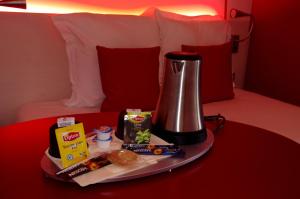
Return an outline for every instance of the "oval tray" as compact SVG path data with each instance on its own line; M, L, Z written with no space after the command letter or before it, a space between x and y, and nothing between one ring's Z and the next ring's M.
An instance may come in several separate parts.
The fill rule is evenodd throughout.
M201 143L191 145L187 145L179 146L185 151L185 155L182 157L171 157L164 159L160 160L155 164L150 165L146 167L118 176L110 178L100 182L103 183L121 181L144 177L156 174L167 171L171 171L173 169L184 165L191 162L205 154L213 145L214 139L213 133L209 130L207 130L207 136L206 140ZM55 173L59 171L59 169L45 154L41 161L41 167L44 172L46 176L57 180L69 182L75 182L71 180L67 181L65 179L57 177Z

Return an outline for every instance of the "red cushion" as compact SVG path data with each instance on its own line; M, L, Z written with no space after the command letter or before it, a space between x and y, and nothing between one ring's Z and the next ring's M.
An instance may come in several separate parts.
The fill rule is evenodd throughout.
M101 107L101 111L120 111L129 108L140 108L146 111L154 110L155 108L159 93L158 75L159 63L159 57L160 47L144 48L108 48L97 46L98 57L100 70L101 80L104 93L106 97Z
M201 70L201 95L202 103L207 103L211 102L224 100L228 99L232 99L234 97L232 77L231 52L231 42L220 45L206 46L194 46L182 45L182 51L191 52L195 52L199 53L202 57Z

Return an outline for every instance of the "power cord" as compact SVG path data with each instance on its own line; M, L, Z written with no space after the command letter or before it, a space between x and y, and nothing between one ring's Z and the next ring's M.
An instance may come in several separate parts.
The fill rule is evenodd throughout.
M211 122L216 122L217 124L215 129L214 127L213 131L212 129L213 133L216 133L224 127L226 120L226 118L220 114L216 115L214 115L204 116L204 121Z

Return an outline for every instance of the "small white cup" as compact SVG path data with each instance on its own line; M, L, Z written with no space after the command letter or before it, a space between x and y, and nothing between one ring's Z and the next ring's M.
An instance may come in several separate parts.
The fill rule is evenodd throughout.
M113 131L111 127L107 126L102 126L98 129L94 129L94 133L95 132L97 136L97 140L103 141L107 140L111 138L111 135Z
M112 137L108 137L110 138L106 140L97 140L99 139L96 140L97 144L98 147L102 149L106 149L109 148L112 141Z

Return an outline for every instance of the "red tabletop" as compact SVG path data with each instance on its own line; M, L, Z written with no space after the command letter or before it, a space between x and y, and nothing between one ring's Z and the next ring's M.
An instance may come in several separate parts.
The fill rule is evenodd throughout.
M40 167L40 162L49 143L49 135L48 130L51 125L56 122L56 118L47 118L8 126L0 128L1 143L0 148L1 155L0 170L0 199L15 198L79 198L83 199L96 198L190 198L238 198L243 199L256 198L284 198L289 199L300 198L300 148L299 144L277 134L258 128L234 122L227 121L224 128L215 135L215 142L211 150L204 156L189 164L168 172L128 181L91 185L87 187L81 187L74 183L65 183L45 177ZM107 125L116 126L118 113L96 113L77 115L76 120L84 122L86 132L100 125Z

